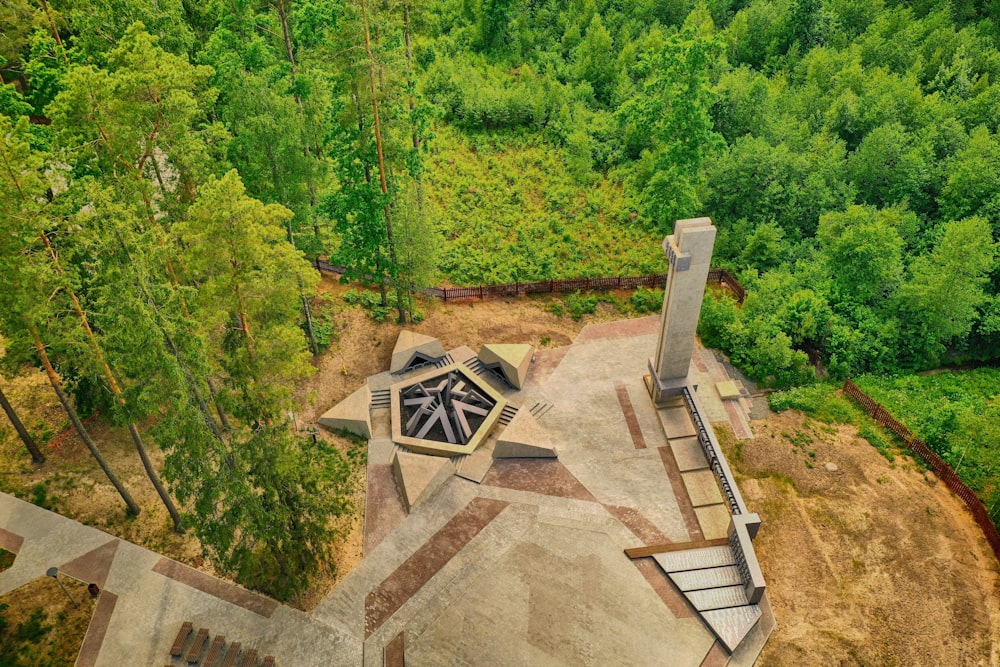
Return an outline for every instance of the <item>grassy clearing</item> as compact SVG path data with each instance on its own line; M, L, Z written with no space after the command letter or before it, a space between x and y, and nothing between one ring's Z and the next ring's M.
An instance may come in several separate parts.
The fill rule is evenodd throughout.
M427 197L444 243L439 265L444 278L456 284L470 285L663 272L666 266L659 245L659 233L639 225L623 194L621 183L593 173L583 180L572 176L564 150L536 136L515 132L463 133L447 127L438 127L426 164Z

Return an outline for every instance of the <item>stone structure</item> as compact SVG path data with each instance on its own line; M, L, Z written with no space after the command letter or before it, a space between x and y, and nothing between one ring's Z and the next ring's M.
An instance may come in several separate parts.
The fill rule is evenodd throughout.
M433 368L390 387L392 442L418 453L447 457L472 453L482 443L498 420L507 402L502 396L463 364L453 364L440 368Z
M320 425L330 429L347 431L368 439L372 438L372 429L370 413L371 393L367 383L354 392L341 402L322 415L317 421Z
M656 405L664 404L678 394L687 381L699 315L711 261L716 229L708 217L676 221L673 234L666 237L662 245L670 264L661 318L661 327L655 357L650 360L651 382L650 391Z
M485 367L494 370L499 371L511 386L516 389L521 389L527 377L528 370L532 359L533 346L525 344L484 344L481 348L478 357Z
M444 348L438 339L408 330L402 330L399 334L393 350L390 367L390 373L402 373L414 368L443 359L446 354Z

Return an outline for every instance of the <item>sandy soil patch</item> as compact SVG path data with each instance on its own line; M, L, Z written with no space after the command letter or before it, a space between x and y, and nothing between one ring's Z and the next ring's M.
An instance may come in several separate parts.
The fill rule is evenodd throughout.
M763 666L808 665L998 665L1000 638L1000 568L994 555L965 507L941 484L902 454L891 463L860 437L852 426L820 424L793 410L753 423L754 440L737 442L727 427L719 432L749 506L761 514L764 523L755 543L778 624L758 663Z

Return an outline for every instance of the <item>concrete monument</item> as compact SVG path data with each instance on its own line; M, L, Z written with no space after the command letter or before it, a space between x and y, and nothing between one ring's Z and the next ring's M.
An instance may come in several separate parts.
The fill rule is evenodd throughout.
M669 264L669 269L661 318L661 326L655 358L650 359L651 382L650 389L653 400L658 405L666 404L686 385L690 365L699 315L711 261L716 229L708 217L676 221L673 234L665 238L663 245Z

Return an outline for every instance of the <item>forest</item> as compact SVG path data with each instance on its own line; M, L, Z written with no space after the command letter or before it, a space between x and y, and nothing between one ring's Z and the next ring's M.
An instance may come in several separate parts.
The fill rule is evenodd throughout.
M663 272L659 241L676 219L709 215L719 229L714 263L734 271L750 292L742 307L718 292L705 299L700 330L706 344L722 349L752 378L778 388L805 384L823 376L896 373L1000 356L1000 9L979 0L196 0L6 0L0 8L0 324L10 373L26 363L43 369L75 426L96 408L126 428L178 530L188 521L217 567L275 595L293 595L322 556L331 514L340 513L348 461L286 428L295 382L312 373L325 333L312 315L317 256L348 267L345 279L366 282L401 323L420 318L413 291L440 282L459 285ZM146 454L146 437L167 454L162 480ZM127 508L138 510L116 482Z

